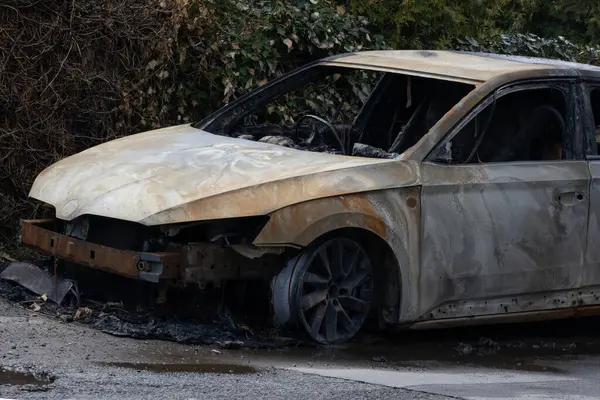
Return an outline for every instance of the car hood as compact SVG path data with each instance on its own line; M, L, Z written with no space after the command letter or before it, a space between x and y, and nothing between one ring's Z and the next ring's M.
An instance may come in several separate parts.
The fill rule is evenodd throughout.
M129 136L99 145L62 160L42 171L33 184L29 196L55 207L57 218L71 220L82 215L96 215L153 225L200 220L265 214L288 205L316 198L365 190L379 189L414 180L411 168L398 166L399 161L350 157L296 150L275 145L214 135L187 125L182 125ZM383 178L381 173L396 164L387 177Z

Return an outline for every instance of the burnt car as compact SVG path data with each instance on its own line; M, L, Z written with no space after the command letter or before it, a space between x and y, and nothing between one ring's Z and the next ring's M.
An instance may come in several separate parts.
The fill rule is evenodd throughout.
M376 51L345 54L320 60L285 75L236 100L197 123L156 130L110 141L55 163L38 175L29 195L55 210L54 219L23 222L22 242L62 260L159 285L169 282L203 287L217 281L261 279L269 283L273 317L277 325L296 324L318 343L338 343L351 339L373 314L382 327L436 328L456 325L524 321L596 314L600 303L600 162L595 133L600 121L600 68L567 62L486 54L434 51Z

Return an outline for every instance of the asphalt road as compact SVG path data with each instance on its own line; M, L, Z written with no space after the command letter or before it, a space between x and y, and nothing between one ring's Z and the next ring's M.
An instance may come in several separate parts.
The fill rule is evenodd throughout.
M143 398L210 399L252 398L359 399L363 398L400 399L442 399L457 398L480 399L597 399L600 395L600 350L595 334L596 320L583 324L568 322L552 325L419 333L398 335L392 341L365 336L360 343L330 348L287 348L275 350L224 350L159 341L143 341L107 335L80 323L65 323L0 300L0 367L0 397L15 399L40 398L102 398L139 399ZM28 371L36 373L37 378L21 374Z

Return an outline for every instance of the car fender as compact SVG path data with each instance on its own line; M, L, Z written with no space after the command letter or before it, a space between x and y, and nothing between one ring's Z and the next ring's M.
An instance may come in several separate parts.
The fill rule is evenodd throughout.
M254 246L291 246L304 247L328 233L341 229L354 228L369 231L385 241L393 252L399 280L397 286L400 292L399 301L399 320L409 320L415 317L418 303L418 291L416 286L419 281L420 197L420 187L408 187L405 188L385 190L317 199L285 207L270 214L269 220L254 241Z

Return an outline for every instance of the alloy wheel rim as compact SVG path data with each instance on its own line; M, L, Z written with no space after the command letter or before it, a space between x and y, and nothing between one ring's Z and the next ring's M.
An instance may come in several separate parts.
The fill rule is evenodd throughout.
M365 250L357 243L347 238L339 238L329 240L318 247L311 255L307 261L307 266L300 278L297 293L298 304L297 309L300 321L311 338L321 343L333 343L345 341L354 336L362 326L369 313L372 293L371 264Z

